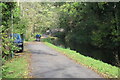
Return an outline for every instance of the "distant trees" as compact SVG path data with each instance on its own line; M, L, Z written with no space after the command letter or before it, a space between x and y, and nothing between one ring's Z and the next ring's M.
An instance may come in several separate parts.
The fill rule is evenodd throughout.
M24 19L26 19L27 23L26 38L28 38L32 36L33 34L38 33L44 33L49 27L49 29L60 26L58 24L59 19L59 15L57 14L58 12L58 8L55 7L53 3L43 3L35 2L33 3L20 3L20 6L22 6L22 14Z

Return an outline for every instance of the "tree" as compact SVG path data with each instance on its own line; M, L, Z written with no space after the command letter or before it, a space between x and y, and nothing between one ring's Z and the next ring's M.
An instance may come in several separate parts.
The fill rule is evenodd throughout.
M33 34L40 33L45 33L45 31L49 28L51 28L58 27L59 15L57 14L58 12L57 8L55 7L53 3L39 3L33 2L35 3L20 3L20 4L22 7L22 12L24 13L21 13L25 16L21 17L27 20L27 26L28 24L26 32L26 38L32 37Z
M120 19L120 13L118 9L119 9L120 3L109 3L105 2L97 3L80 3L76 2L74 3L67 3L60 6L61 11L60 22L60 27L64 28L65 30L65 32L63 34L65 41L70 47L78 45L83 45L87 47L87 46L92 47L94 47L108 51L110 51L105 55L109 57L112 56L114 56L114 58L108 59L113 61L110 61L110 63L118 65L119 61L118 56L118 52L120 45L119 47L120 38L119 40L120 31L119 33ZM116 63L115 61L115 57L117 61ZM69 44L72 43L72 46Z

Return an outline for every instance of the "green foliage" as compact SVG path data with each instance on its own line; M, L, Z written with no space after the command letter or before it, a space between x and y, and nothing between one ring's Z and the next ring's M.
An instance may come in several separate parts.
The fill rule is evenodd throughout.
M49 38L45 38L41 39L42 42L46 42L53 43L53 41L56 39L53 37L47 37Z
M75 43L79 45L81 44L86 46L89 45L94 46L99 48L103 48L108 50L112 50L110 51L112 52L107 54L115 57L115 59L118 61L115 63L119 64L118 59L116 56L118 56L118 52L120 45L120 37L119 39L120 31L120 27L119 29L120 23L120 12L119 7L120 9L120 3L109 3L105 2L97 3L80 3L76 2L74 3L66 3L60 6L60 13L61 11L60 20L60 27L64 28L65 32L64 38L62 37L60 38L65 39L65 40L67 44L71 43ZM76 45L72 45L74 46Z
M17 5L16 3L12 2L6 2L4 3L0 3L0 7L3 7L1 8L2 10L2 16L1 14L2 18L2 25L0 27L0 33L2 37L2 55L3 53L2 57L6 57L7 58L11 57L11 56L15 50L17 51L18 49L19 48L14 45L16 44L13 44L13 41L15 41L10 38L10 34L15 33L17 33L24 34L26 30L25 31L26 25L25 20L20 20L20 9Z
M111 65L98 60L96 60L90 57L85 57L87 56L82 55L79 53L78 53L75 51L68 49L67 49L53 45L53 44L46 42L45 44L57 50L58 51L59 51L66 55L70 58L76 61L81 64L83 64L93 69L98 71L98 72L102 74L106 74L108 77L113 78L117 78L119 74L118 69L120 69L120 68L116 67Z
M80 42L81 40L81 36L83 39L82 43L84 40L86 44L89 41L90 44L93 41L97 46L108 47L108 46L110 47L114 46L110 44L109 43L114 42L118 40L119 41L118 37L117 36L119 35L118 28L116 24L119 24L118 20L120 15L118 13L119 3L67 3L61 6L61 27L65 28L66 34L66 36L69 36L69 33L72 37L73 36L79 35ZM107 45L104 43L109 42L108 44ZM114 16L116 13L116 17ZM112 12L109 14L107 13ZM110 38L112 39L107 39ZM117 21L116 19L117 17ZM72 34L74 35L71 35Z
M12 11L12 10L15 6L15 3L10 2L6 2L4 3L0 3L0 5L2 9L2 25L7 26L3 28L8 29L6 28L10 27L8 26L10 21L9 21L11 17ZM8 22L7 23L7 21L8 21Z
M59 17L57 13L58 13L58 8L55 7L53 3L38 3L34 2L36 3L20 3L21 8L22 7L21 9L22 19L26 19L27 23L26 34L26 38L29 39L31 37L33 37L33 34L38 33L45 33L46 31L47 30L55 27L59 27L58 26Z

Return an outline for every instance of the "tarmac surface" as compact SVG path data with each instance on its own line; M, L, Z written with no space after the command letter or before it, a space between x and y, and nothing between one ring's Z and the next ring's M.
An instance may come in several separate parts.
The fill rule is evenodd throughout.
M31 42L33 43L29 43L26 45L26 49L27 47L28 49L32 54L31 59L31 64L30 69L31 67L31 74L29 74L35 78L101 78L98 74L91 70L79 64L75 63L75 61L71 60L67 57L51 48L45 45L44 43L40 42Z

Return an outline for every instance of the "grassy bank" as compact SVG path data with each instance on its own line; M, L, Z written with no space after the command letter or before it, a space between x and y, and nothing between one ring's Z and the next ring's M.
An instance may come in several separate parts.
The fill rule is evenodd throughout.
M59 47L47 42L45 42L45 44L51 47L64 54L70 58L81 64L86 66L90 68L104 76L104 77L117 78L119 74L118 69L120 69L120 68L119 68L115 66L113 66L109 64L103 62L92 58L91 57L87 57L83 55L82 56L79 52L78 54L77 52L72 50Z
M28 72L29 72L28 68L29 62L29 57L30 55L22 53L18 53L17 52L17 56L18 54L21 56L18 56L15 57L11 60L6 62L4 66L3 65L4 69L2 73L3 74L2 77L5 78L27 78L28 76Z

